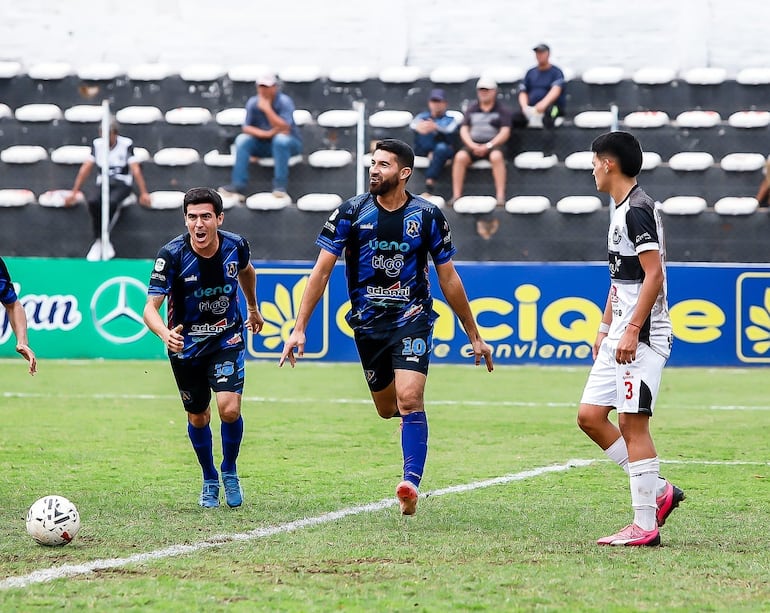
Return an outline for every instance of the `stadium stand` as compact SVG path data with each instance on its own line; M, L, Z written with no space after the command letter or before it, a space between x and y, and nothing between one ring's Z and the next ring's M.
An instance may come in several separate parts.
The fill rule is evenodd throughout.
M493 211L502 225L490 244L477 242L464 258L531 259L534 253L545 259L602 259L584 243L580 252L574 242L563 248L543 237L569 224L571 235L592 219L591 241L607 219L601 211L566 214L561 212L589 205L584 198L597 196L590 168L589 143L612 124L614 104L621 129L633 129L645 148L645 168L639 180L661 202L677 197L701 198L706 206L700 214L683 216L698 222L699 231L687 234L714 238L720 228L738 243L736 229L746 233L744 246L732 246L740 256L723 254L719 249L699 250L689 244L680 257L755 261L769 258L764 239L759 247L748 224L766 227L767 213L748 202L759 182L770 139L770 69L747 69L730 79L719 69L693 69L679 75L667 68L647 67L630 74L617 67L596 67L567 82L567 119L556 131L552 155L544 155L544 130L533 128L514 130L508 149L507 207ZM2 216L30 215L32 227L48 216L67 227L81 214L76 210L39 209L29 198L69 186L74 166L92 139L100 118L102 99L108 99L125 135L149 152L143 167L150 191L177 193L196 185L227 184L232 161L229 149L242 121L244 103L254 92L254 79L265 67L246 64L229 69L213 64L189 65L175 74L164 64L145 64L125 68L110 64L92 64L79 69L57 62L25 68L17 62L0 62L0 190L7 190ZM278 69L285 90L294 98L304 143L304 155L292 161L290 200L278 211L263 211L258 198L232 210L270 231L261 236L273 248L265 257L297 257L297 243L312 241L325 213L337 201L352 196L365 159L356 160L358 113L353 103L364 102L364 146L368 149L374 140L388 136L412 140L407 121L424 107L426 93L435 85L446 89L451 108L461 112L474 97L477 74L464 66L442 66L428 73L415 66L394 66L375 73L365 66L340 66L326 74L309 64ZM121 233L121 252L152 258L143 247L142 223L165 233L180 226L176 217L167 225L154 215L178 215L178 211L149 211L130 206L120 223L137 228ZM36 241L34 254L6 230L8 252L29 255L80 255L89 237L71 249L58 242ZM498 80L500 96L514 105L521 68L497 65L482 71ZM491 196L488 177L470 171L464 188L467 196ZM468 214L456 218L455 239L478 241ZM294 222L305 228L302 240L277 241L277 237ZM268 190L270 173L255 170L251 195ZM450 186L451 167L445 167L439 184ZM422 185L422 168L416 164L414 185ZM67 241L79 241L79 232L73 229Z

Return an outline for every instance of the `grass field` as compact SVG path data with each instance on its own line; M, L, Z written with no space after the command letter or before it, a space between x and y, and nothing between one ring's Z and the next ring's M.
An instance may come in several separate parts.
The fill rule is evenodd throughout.
M358 365L321 365L302 361L294 371L270 363L248 364L244 409L246 432L239 465L246 498L243 508L203 510L196 505L201 477L186 435L185 418L166 362L42 362L38 377L26 377L22 360L2 362L0 408L0 608L3 612L57 609L113 611L304 611L729 610L767 610L770 605L770 468L767 452L770 405L766 370L668 369L652 426L665 475L685 490L688 498L661 529L661 548L601 548L594 540L619 529L632 519L627 479L575 426L575 410L588 369L512 367L489 373L471 366L434 366L427 389L430 448L418 514L402 518L392 497L402 467L397 423L375 417ZM81 533L63 549L37 546L24 531L26 509L37 497L57 492L76 502L82 517Z

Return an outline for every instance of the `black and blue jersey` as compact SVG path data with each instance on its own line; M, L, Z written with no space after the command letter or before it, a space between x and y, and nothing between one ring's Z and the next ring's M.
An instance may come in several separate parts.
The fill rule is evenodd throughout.
M437 315L433 312L428 271L428 254L437 266L450 261L455 252L448 223L442 212L433 203L407 193L408 199L404 206L392 212L382 208L371 194L358 195L344 203L333 212L325 224L316 242L319 247L337 256L344 255L348 288L351 301L351 310L345 318L356 332L366 334L384 332L424 318L433 323Z
M11 304L17 301L18 297L14 287L8 270L2 258L0 258L0 303L5 304Z
M156 258L148 289L148 296L168 296L168 322L170 328L183 324L184 346L182 351L173 355L177 358L186 359L202 356L227 348L243 348L243 322L238 296L239 289L238 273L250 263L250 250L247 241L239 235L219 230L219 250L210 258L200 257L191 247L189 234L181 235L161 248Z

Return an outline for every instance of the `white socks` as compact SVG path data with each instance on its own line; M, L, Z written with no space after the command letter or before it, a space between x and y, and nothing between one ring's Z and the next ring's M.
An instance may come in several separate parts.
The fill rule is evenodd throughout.
M632 506L634 510L634 523L645 531L653 530L656 526L656 486L659 476L659 461L657 457L628 463Z
M617 464L629 475L629 467L627 446L622 436L620 436L613 444L604 451L607 456ZM658 475L658 480L656 486L656 496L662 495L665 489L667 481Z

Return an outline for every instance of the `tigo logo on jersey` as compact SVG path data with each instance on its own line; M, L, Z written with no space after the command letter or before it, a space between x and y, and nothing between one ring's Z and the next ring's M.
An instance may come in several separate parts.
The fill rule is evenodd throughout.
M259 295L260 300L259 307L265 321L262 329L258 335L248 332L246 346L249 355L256 358L276 358L280 356L285 342L293 330L302 297L311 269L305 268L297 269L285 268L281 269L257 268ZM305 358L321 358L327 354L329 346L329 288L327 287L309 323L306 334Z
M749 363L770 363L770 273L764 272L748 272L739 276L736 283L737 353L740 360Z

